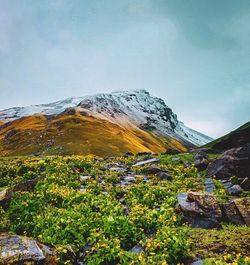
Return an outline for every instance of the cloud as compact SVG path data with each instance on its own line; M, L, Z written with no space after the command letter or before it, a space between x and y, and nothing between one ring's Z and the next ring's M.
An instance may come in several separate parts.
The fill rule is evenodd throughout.
M196 129L215 137L227 132L249 119L249 101L250 65L249 60L250 2L243 0L236 2L232 0L191 0L187 1L173 0L132 0L120 1L88 0L84 1L54 0L35 1L1 0L0 5L0 73L1 109L15 105L25 105L43 103L72 96L126 89L146 88L154 95L162 97L184 122Z

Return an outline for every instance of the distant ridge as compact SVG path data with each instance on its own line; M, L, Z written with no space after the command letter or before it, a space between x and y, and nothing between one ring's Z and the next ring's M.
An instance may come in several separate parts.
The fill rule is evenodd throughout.
M248 122L246 123L235 130L203 146L206 148L218 150L227 150L227 149L240 147L247 143L250 143L250 122Z

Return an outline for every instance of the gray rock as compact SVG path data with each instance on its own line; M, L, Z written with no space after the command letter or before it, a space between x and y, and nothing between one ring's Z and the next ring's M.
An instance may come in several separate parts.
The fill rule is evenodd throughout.
M155 163L159 162L159 159L155 158L153 158L143 161L137 162L137 163L133 165L133 167L147 165L145 164Z
M241 193L242 193L243 190L242 189L239 185L234 185L232 186L227 189L227 190L229 194L233 195L237 195Z
M240 184L241 188L242 188L247 191L250 191L250 179L246 177L247 178L244 178Z
M143 247L140 245L135 245L133 248L128 251L128 252L133 253L139 254L143 251Z
M122 167L114 166L116 167L112 167L108 169L112 172L118 172L123 173L127 172L127 168L123 167Z
M232 176L236 176L242 178L246 178L244 177L250 178L250 143L238 148L233 148L223 153L221 156L209 163L207 170L208 170L208 175L211 176L215 176L219 179L228 178Z
M91 178L91 176L85 176L81 175L80 177L80 181L85 181Z
M5 234L7 233L1 233L0 236L0 261L4 264L26 264L27 261L38 262L45 261L45 257L42 251L37 244L36 241L32 240L28 238L15 235Z
M126 176L122 179L125 181L128 182L132 182L137 178L135 176Z
M154 174L164 171L160 168L158 167L151 165L153 166L150 166L144 169L143 172L147 174Z
M202 149L201 150L200 149L194 157L194 160L199 160L208 159L208 154L204 151L206 150Z
M205 181L205 188L206 192L211 193L215 190L215 186L213 182L212 178L206 178Z
M172 177L169 173L165 172L159 172L158 177L162 180L172 180Z
M244 224L248 226L250 226L250 198L248 197L246 198L239 198L232 200L227 203L222 205L223 214L224 218L233 223L238 225L242 225Z
M221 227L220 223L217 219L213 218L196 217L191 221L191 223L190 224L192 228L197 228L210 229L217 228Z
M207 167L209 163L209 162L208 160L203 158L204 159L199 159L195 160L194 165L199 171L205 170Z
M215 197L211 194L204 194L196 192L191 192L189 193L181 193L177 195L178 203L178 208L182 215L183 219L193 226L198 227L204 228L214 226L211 224L218 224L218 223L222 217L222 213L218 202Z
M191 265L202 265L205 263L200 259L199 259L195 261L190 264Z

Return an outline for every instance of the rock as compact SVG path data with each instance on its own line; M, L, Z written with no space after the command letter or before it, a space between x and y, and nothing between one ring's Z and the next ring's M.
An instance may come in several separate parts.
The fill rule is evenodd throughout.
M250 226L250 198L238 198L233 200L232 200L227 203L222 205L223 215L224 218L229 221L235 224L240 225L247 224L245 225Z
M163 171L162 170L162 169L158 167L154 166L150 166L146 168L142 171L146 174L155 174Z
M33 179L32 179L25 182L20 183L10 188L8 188L2 191L0 191L0 206L6 207L8 203L11 199L13 195L15 192L24 191L30 191L34 190L35 187L38 181L42 180L45 177L38 177Z
M152 163L156 163L159 162L159 159L155 158L152 158L150 159L138 162L131 167L141 166Z
M229 201L228 203L222 205L221 207L223 214L223 218L227 221L229 221L237 225L244 225L244 221L237 209L237 208L234 202L233 201Z
M175 157L170 160L172 161L180 161L180 158L179 157Z
M209 163L207 170L208 170L208 175L211 176L215 176L219 179L223 178L227 178L232 176L236 176L242 178L246 178L244 177L250 178L250 142L242 147L238 148L234 148L227 151L222 154L221 156Z
M116 172L123 173L127 172L127 168L123 167L112 167L108 169L112 172Z
M221 227L221 226L218 220L217 219L209 218L199 217L195 217L191 222L190 224L192 228L197 228L210 229L217 228Z
M202 171L206 169L209 163L209 162L208 160L203 158L203 159L198 160L200 159L195 160L194 165L199 171Z
M137 156L150 155L153 153L149 152L139 152L138 151Z
M189 265L203 265L204 263L201 259L197 259L199 260L196 260Z
M234 202L245 223L248 226L250 226L250 197L245 197L247 198L240 198L234 199Z
M194 160L199 160L208 159L208 154L204 151L206 150L202 149L198 151L194 157Z
M182 214L184 220L188 222L191 226L205 228L217 227L222 216L222 213L218 202L214 196L210 194L205 194L194 192L188 193L181 193L177 196L178 202L178 208Z
M244 178L240 184L240 185L243 190L250 191L250 179L246 177L247 178Z
M172 177L169 173L165 172L159 172L158 177L162 180L172 180Z
M55 265L58 264L57 259L57 254L56 250L52 248L42 244L39 244L39 246L41 249L45 257L46 262L45 264Z
M135 155L131 152L126 152L124 155L124 157L134 156Z
M125 182L132 182L136 179L135 176L132 176L128 175L130 176L126 176L123 178Z
M34 262L31 264L41 264L39 263L45 261L45 257L42 251L34 240L16 235L12 235L4 233L0 233L0 264L25 264L29 262Z
M168 150L164 153L170 155L175 155L180 154L180 151L173 149L169 149L171 150Z
M133 248L128 251L128 252L133 253L139 254L143 251L143 247L140 245L135 245Z
M80 181L85 181L91 178L91 176L85 176L81 175L80 177Z
M230 195L236 195L240 194L243 190L242 189L239 185L234 185L232 186L227 189L227 190Z
M211 193L212 193L215 188L215 186L213 182L212 178L206 178L205 181L205 188L206 192Z

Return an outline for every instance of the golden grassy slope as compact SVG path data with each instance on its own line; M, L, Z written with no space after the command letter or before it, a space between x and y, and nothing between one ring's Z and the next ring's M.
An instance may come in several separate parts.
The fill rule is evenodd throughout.
M119 155L129 151L134 153L141 152L147 152L160 153L166 151L166 149L177 149L186 152L186 148L179 142L173 139L164 139L156 136L151 133L142 130L136 127L128 130L108 121L99 119L89 116L84 116L77 113L72 115L68 114L64 114L52 116L34 115L22 118L0 127L0 156L11 155L18 155L41 154L47 155L58 154L92 154L100 156Z

